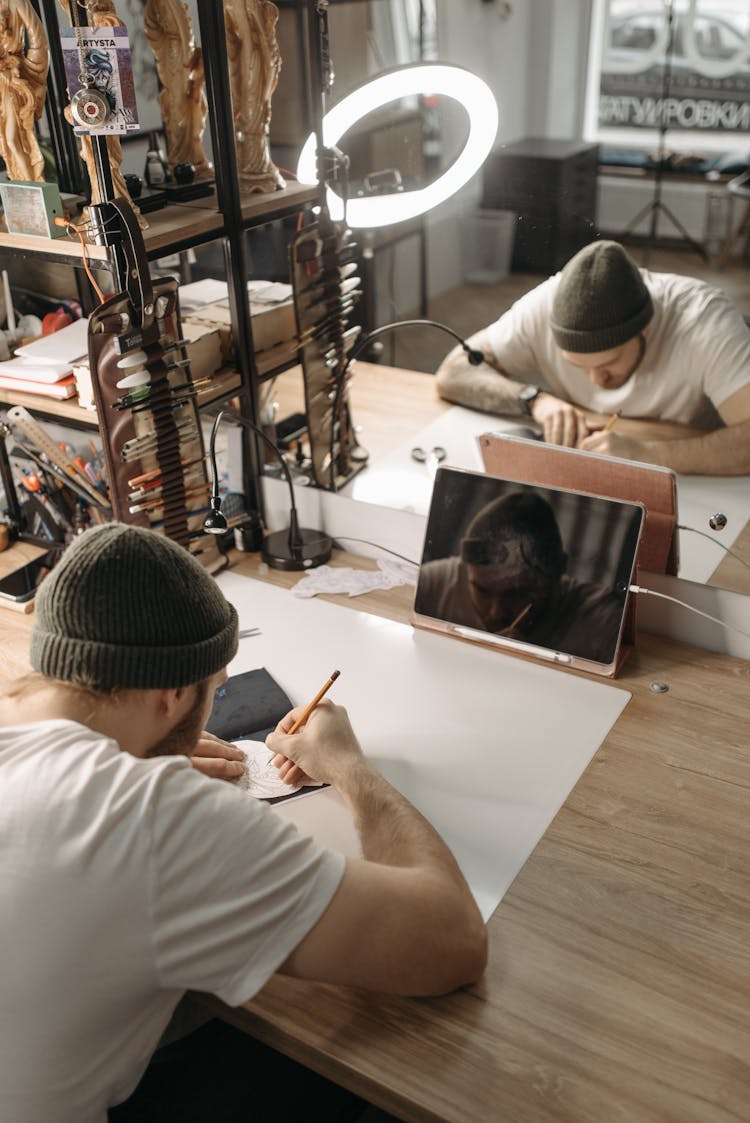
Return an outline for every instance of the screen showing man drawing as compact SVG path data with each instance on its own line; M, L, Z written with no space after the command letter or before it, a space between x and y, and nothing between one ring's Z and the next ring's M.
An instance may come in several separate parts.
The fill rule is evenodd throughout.
M641 506L556 489L544 488L452 469L439 469L435 484L415 602L415 612L420 616L600 664L612 665L617 653L643 517Z

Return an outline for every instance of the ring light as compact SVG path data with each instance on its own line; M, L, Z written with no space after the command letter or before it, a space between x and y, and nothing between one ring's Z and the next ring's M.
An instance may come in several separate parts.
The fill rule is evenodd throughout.
M323 147L333 148L349 129L368 113L404 96L439 94L453 99L463 106L469 118L469 135L457 159L438 179L421 189L348 200L346 207L346 222L352 228L373 228L405 221L424 213L447 199L460 189L482 165L494 142L498 125L498 108L493 95L486 83L465 69L443 63L430 63L397 68L384 73L350 93L324 116L322 124ZM316 138L313 133L305 143L298 162L297 176L300 183L313 184L317 183L316 162ZM332 219L340 221L344 216L344 201L328 187L327 202Z

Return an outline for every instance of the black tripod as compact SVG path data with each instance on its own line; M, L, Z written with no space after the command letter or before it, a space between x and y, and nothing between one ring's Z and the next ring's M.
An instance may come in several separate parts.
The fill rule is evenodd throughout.
M617 239L622 242L635 230L645 216L650 215L649 231L646 237L644 264L648 267L650 252L657 239L659 213L663 213L681 235L683 239L704 261L708 261L708 256L703 246L690 235L682 223L662 200L662 192L665 154L666 150L665 140L667 129L667 104L671 91L672 60L674 45L674 0L666 0L667 8L667 40L665 50L659 121L659 141L652 199L640 210Z

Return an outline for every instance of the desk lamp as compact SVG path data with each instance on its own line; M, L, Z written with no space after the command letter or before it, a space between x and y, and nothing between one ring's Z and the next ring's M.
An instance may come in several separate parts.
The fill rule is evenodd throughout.
M222 534L228 529L227 521L221 510L215 443L218 427L225 416L256 434L271 450L280 462L290 494L290 525L288 531L279 531L265 536L261 550L261 557L272 568L289 571L303 570L324 564L330 557L332 549L332 539L320 531L299 527L293 486L287 463L278 448L257 425L233 409L226 409L219 412L214 421L210 437L209 450L212 477L211 512L204 521L203 527L206 532L217 535Z

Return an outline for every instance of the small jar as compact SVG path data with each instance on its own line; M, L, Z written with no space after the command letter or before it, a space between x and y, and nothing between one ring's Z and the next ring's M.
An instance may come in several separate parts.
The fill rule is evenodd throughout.
M149 187L158 187L162 185L166 182L166 170L164 162L158 150L154 149L149 149L146 156L145 177L146 182Z

